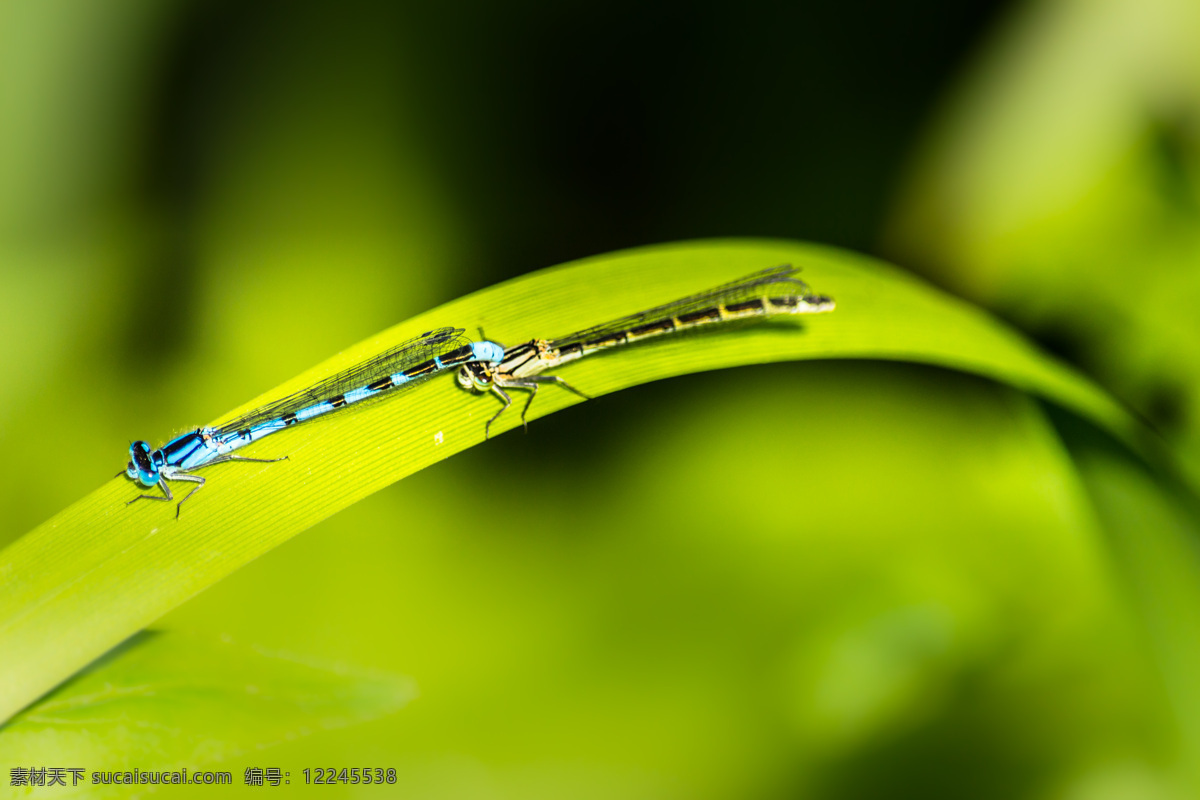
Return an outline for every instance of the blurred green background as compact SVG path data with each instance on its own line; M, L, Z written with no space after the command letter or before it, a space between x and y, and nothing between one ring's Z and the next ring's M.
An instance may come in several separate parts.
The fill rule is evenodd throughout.
M929 367L872 363L793 364L698 375L637 388L565 411L413 476L304 534L166 617L162 630L230 639L317 662L413 678L420 696L398 714L200 768L395 766L395 787L321 787L326 794L444 798L946 797L1177 798L1197 791L1200 705L1186 611L1196 607L1193 487L1200 475L1200 329L1200 10L1186 0L964 4L945 2L629 4L546 3L434 5L22 0L0 4L0 323L7 377L0 384L2 545L111 478L131 437L157 441L215 416L354 342L437 303L532 269L621 247L701 236L764 235L808 239L885 256L1007 318L1103 384L1160 432L1183 467L1179 484L1165 482L1088 428L1009 388ZM167 746L134 761L145 769L175 765Z

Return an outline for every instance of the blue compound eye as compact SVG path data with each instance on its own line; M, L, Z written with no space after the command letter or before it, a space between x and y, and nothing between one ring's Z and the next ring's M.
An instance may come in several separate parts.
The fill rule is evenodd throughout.
M152 457L152 451L150 445L144 441L138 441L130 444L130 461L126 471L130 477L134 478L147 487L156 485L159 480L159 468Z

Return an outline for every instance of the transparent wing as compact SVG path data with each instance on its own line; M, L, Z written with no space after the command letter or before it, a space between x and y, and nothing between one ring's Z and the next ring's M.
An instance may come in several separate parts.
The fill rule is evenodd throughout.
M302 409L394 374L470 343L470 339L464 335L464 329L443 327L414 338L293 394L249 412L216 428L218 433L239 431ZM402 386L415 385L419 380Z
M673 302L601 324L549 341L551 347L559 348L580 342L594 340L661 319L680 316L709 308L718 303L734 303L770 294L773 287L777 287L781 295L810 294L809 286L794 276L800 270L792 265L781 265L756 272L739 279Z

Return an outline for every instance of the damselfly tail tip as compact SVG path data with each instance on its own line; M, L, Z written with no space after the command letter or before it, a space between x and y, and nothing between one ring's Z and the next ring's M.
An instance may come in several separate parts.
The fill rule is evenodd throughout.
M802 313L820 313L832 311L836 308L836 303L832 297L825 295L817 295L811 294L802 297Z

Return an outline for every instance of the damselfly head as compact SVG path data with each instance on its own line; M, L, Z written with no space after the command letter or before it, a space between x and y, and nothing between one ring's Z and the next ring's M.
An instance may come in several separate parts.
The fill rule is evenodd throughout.
M460 387L469 391L481 393L489 391L492 384L492 379L487 362L471 362L462 366L459 370L456 377Z
M834 310L836 306L835 302L832 297L825 295L810 294L802 297L801 302L803 309L803 313L820 313Z
M130 478L138 481L145 486L149 487L159 483L159 469L153 457L152 447L146 441L136 441L129 446L130 460L127 466L126 473Z

